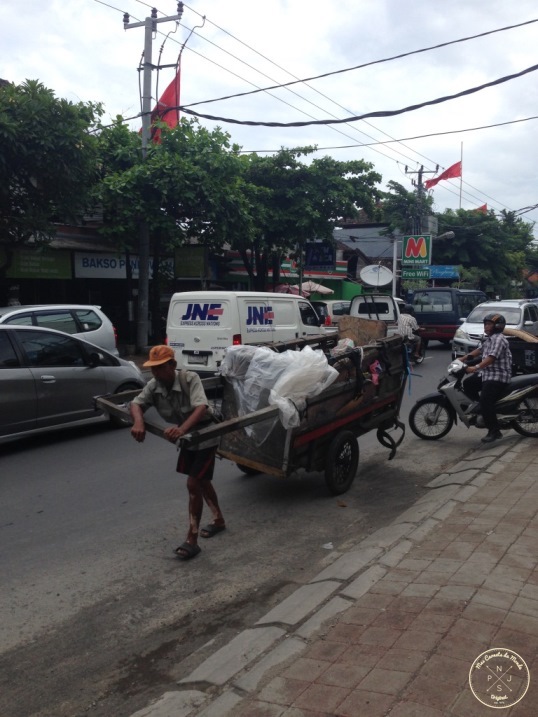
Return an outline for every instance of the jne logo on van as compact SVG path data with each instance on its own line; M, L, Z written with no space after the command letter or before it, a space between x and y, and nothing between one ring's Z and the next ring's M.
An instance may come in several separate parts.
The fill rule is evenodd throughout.
M219 317L223 315L222 303L204 304L189 303L186 312L181 318L182 321L219 321Z
M274 317L274 313L271 306L263 306L259 307L253 306L247 306L247 320L246 322L247 326L258 325L272 325Z

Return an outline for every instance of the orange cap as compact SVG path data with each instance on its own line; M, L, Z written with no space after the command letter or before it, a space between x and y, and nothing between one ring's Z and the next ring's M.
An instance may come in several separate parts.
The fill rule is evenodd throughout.
M174 349L166 345L158 345L151 348L149 354L149 359L143 365L143 367L149 367L161 365L175 359Z

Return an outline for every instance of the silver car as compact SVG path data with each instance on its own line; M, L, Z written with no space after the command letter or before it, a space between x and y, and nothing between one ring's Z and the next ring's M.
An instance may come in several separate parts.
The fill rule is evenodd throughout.
M514 329L523 330L538 337L538 304L535 300L523 299L509 299L505 300L483 302L477 305L456 331L452 342L453 358L465 355L479 346L484 337L483 319L487 315L493 313L499 313L503 315L508 329Z
M91 305L65 304L53 304L49 305L25 305L0 307L0 324L39 326L56 329L83 339L105 349L114 355L119 356L117 345L117 335L115 327L99 306Z
M104 419L103 413L95 409L93 398L97 396L142 388L146 383L138 367L132 362L117 358L99 347L59 331L35 327L0 325L0 441L57 428ZM117 425L121 425L121 421L109 419Z

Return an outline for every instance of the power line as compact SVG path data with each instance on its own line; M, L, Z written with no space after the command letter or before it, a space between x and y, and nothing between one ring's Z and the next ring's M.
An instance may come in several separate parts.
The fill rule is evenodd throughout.
M320 151L346 149L360 147L366 147L379 144L385 145L393 142L400 143L419 139L476 131L485 129L494 128L527 121L538 119L538 115L521 119L474 127L455 130L447 130L442 132L430 133L397 139L393 138L389 140L381 140L370 143L360 143L349 145L330 146L320 147L316 146L315 151ZM272 149L268 150L264 149L258 150L241 150L240 153L275 153L280 150Z
M390 117L418 110L424 107L443 103L460 97L469 95L520 77L537 70L538 65L534 65L524 70L502 77L490 82L464 90L458 93L441 97L396 110L370 112L341 119L331 120L315 120L308 122L301 121L288 123L242 120L199 113L184 106L178 107L181 111L194 116L215 121L220 121L238 125L276 127L300 127L316 125L325 125L340 124L360 120L371 117Z
M319 79L360 69L374 65L392 61L442 48L455 44L464 42L538 22L538 18L514 25L504 27L467 37L408 52L358 65L294 81L265 88L260 88L251 92L232 95L199 102L187 105L189 107L248 95L269 90L288 87L298 83L304 83ZM209 20L208 21L223 32L227 32L214 23ZM190 10L198 14L197 11L187 5L184 6ZM234 39L239 40L229 33L228 34Z
M458 40L451 41L427 48L422 49L413 51L396 56L392 58L387 58L383 60L376 60L376 61L357 66L356 68L349 68L332 73L326 73L323 75L317 77L323 77L328 76L333 74L337 74L355 69L358 69L362 67L366 67L373 64L377 64L397 59L411 55L418 54L422 52L426 52L431 50L436 49L460 42L462 42L481 37L511 29L531 24L538 21L537 19L514 25L501 28L465 38L462 38ZM316 120L310 115L306 112L295 107L294 109L296 109L314 120L313 122L297 123L293 123L289 125L281 125L278 123L259 123L268 126L307 126L311 124L325 124L336 131L339 131L339 130L331 126L331 125L339 123L348 123L349 120L345 119L341 119L335 118L335 122L329 122L322 120ZM225 67L201 54L202 53L197 52L191 48L186 48L188 49L207 61L208 61L215 65L221 69L235 76L239 79L243 81L247 82L257 88L254 92L243 93L238 95L230 96L233 97L251 94L258 92L266 91L271 88L260 88L253 83L249 81ZM276 66L289 74L293 77L295 77L293 74L283 68L279 65L263 55L245 43L240 40L230 33L209 20L208 22L227 34L235 40L251 50ZM259 70L258 70L248 63L242 60L226 50L225 50L216 44L208 40L202 36L197 34L200 38L208 42L222 51L226 52L230 56L246 65L252 69L266 77L270 77ZM373 146L380 145L389 144L393 142L402 143L402 140L397 140L392 137L390 141L381 141L356 145L354 146L363 146L372 148ZM287 83L280 85L275 85L275 88L281 87L286 88L291 85L295 84L299 82L307 83L307 80L301 80L297 79L296 82ZM345 109L340 105L330 98L325 95L314 88L312 87L309 88L321 95L330 101ZM120 9L106 3L101 0L95 0L99 3L118 11L118 12L122 12ZM187 114L197 115L197 113L193 111L189 112L188 108L196 105L188 105L181 107ZM286 104L291 107L294 106L268 92L266 93L271 96ZM316 105L300 95L294 92L297 96L313 105L319 109L323 109L317 105ZM376 151L383 156L394 161L398 164L398 161L391 157L377 150ZM349 127L372 139L375 139L367 134L353 127ZM205 20L207 18L188 6L187 7ZM368 124L378 131L381 132L389 137L391 136L386 133L370 124L372 123L366 123ZM148 7L153 7L147 3L146 3L141 0L135 0L139 3ZM198 116L203 117L209 119L213 119L212 116L199 114ZM385 116L384 113L375 113L370 116ZM502 81L511 78L500 78L502 79L490 84L495 84ZM424 156L414 150L408 148L417 155ZM436 101L444 101L451 98L439 98L441 99ZM341 134L345 136L350 137L347 134L340 131ZM180 42L173 38L169 38L174 42ZM220 120L227 121L223 118L214 118ZM404 111L409 111L414 108L408 108ZM425 157L428 161L432 162L434 161ZM411 161L415 161L408 157L405 158L409 159ZM530 68L526 71L530 71L534 68ZM479 88L475 88L474 91L478 91ZM405 155L400 152L397 153L401 154L405 157ZM391 148L389 148L393 151L398 151ZM416 107L420 108L421 104ZM215 100L207 100L210 102ZM237 123L243 124L241 121ZM310 79L317 79L315 78L307 78ZM243 123L245 124L249 124L248 122ZM128 119L135 119L134 117ZM191 33L194 31L191 29ZM485 87L490 85L484 85ZM458 131L464 131L463 129ZM444 134L443 132L438 134ZM197 104L202 104L200 103L194 103ZM257 123L251 123L254 124L259 124ZM458 95L454 96L457 97Z

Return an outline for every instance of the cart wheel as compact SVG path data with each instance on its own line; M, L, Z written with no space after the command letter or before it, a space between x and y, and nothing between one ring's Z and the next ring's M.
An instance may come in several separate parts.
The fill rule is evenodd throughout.
M248 476L252 476L260 474L260 471L254 468L237 463L236 464L236 465L244 474Z
M342 431L336 435L330 444L327 454L325 472L325 480L328 488L333 495L339 495L346 492L351 486L353 482L357 471L359 458L359 448L356 436L350 431Z

